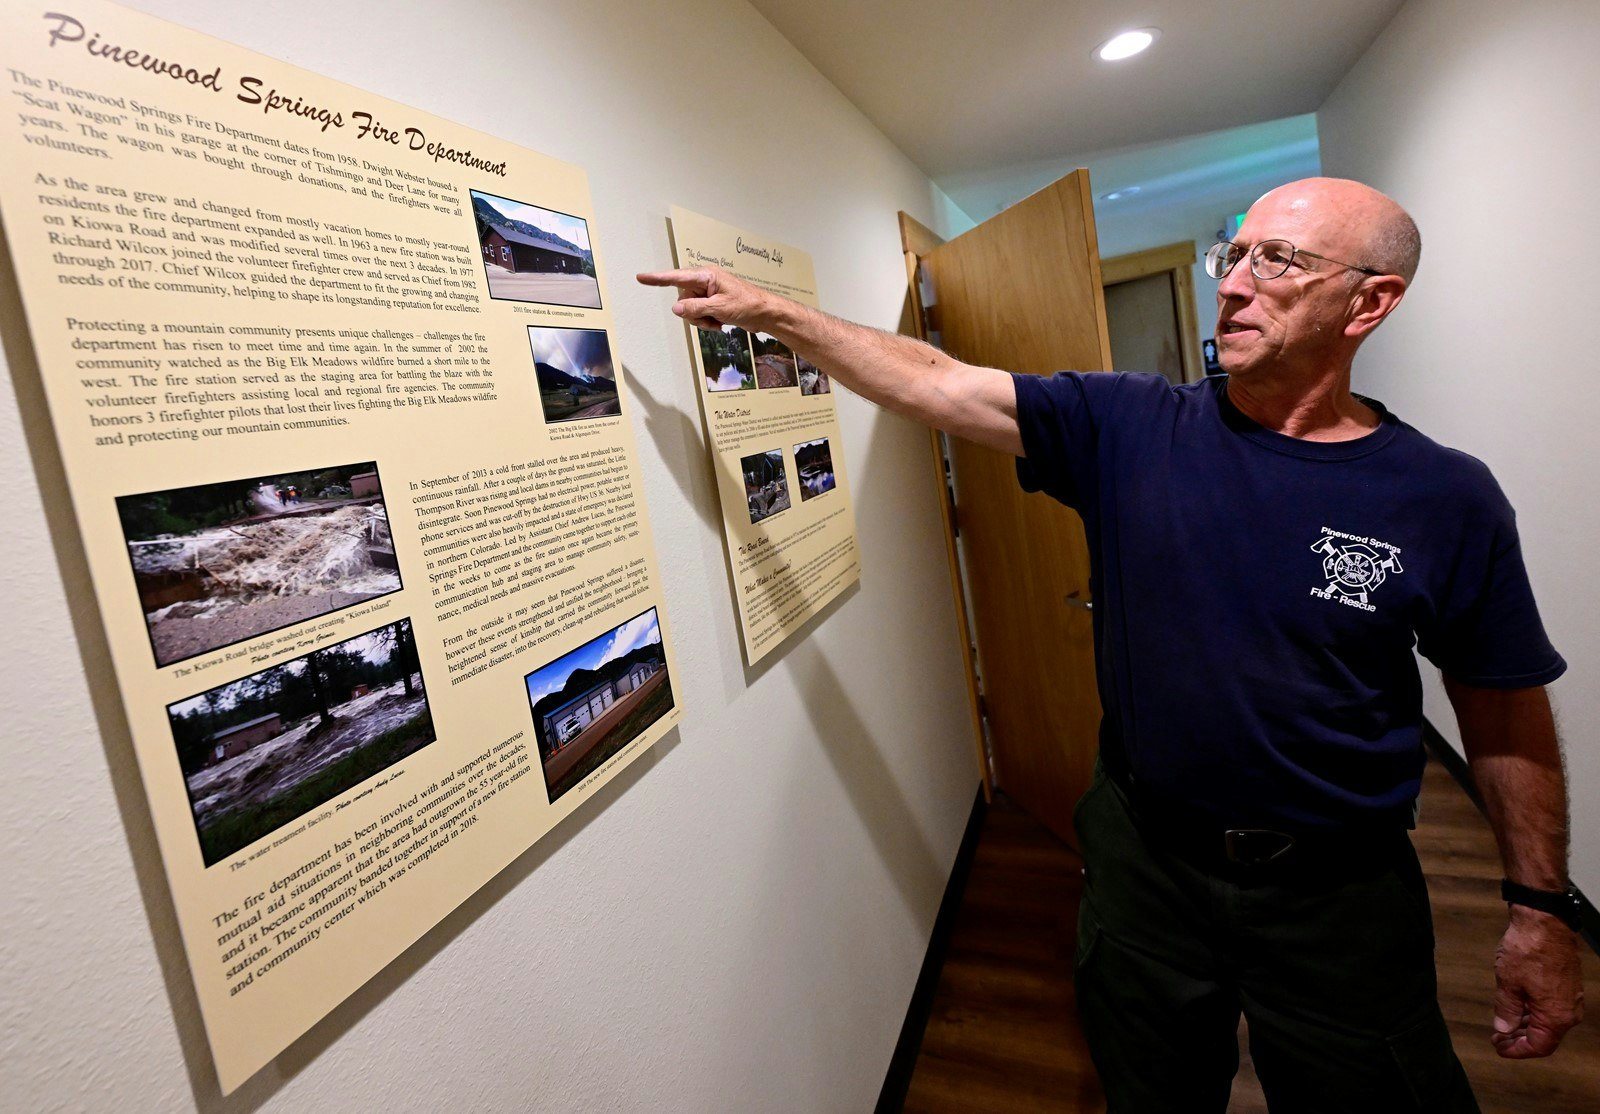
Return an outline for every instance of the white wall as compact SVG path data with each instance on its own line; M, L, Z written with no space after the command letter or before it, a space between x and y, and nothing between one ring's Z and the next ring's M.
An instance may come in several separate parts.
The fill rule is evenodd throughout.
M1594 193L1600 170L1595 117L1600 101L1600 6L1589 0L1543 0L1514 6L1492 0L1410 0L1318 113L1325 172L1361 179L1391 194L1414 214L1424 237L1423 263L1416 285L1399 312L1370 340L1357 364L1356 385L1432 436L1487 461L1517 509L1526 558L1548 631L1572 668L1552 687L1567 747L1573 811L1573 878L1592 899L1600 896L1600 627L1600 597L1594 578L1600 531L1593 459L1597 438L1592 402L1600 375L1595 339L1600 225ZM1429 694L1428 715L1457 744L1453 718L1435 682Z
M961 208L935 183L932 188L934 193L934 213L937 224L929 226L942 233L947 240L967 231L976 226L976 222Z
M860 515L863 582L787 652L752 672L742 668L685 339L666 295L633 286L629 273L669 262L664 216L674 202L809 249L827 308L893 328L904 288L895 210L938 224L930 183L750 8L738 0L649 5L620 0L463 0L446 8L359 0L219 4L211 0L143 0L155 13L586 167L591 179L620 351L634 384L633 408L688 713L681 728L232 1098L218 1099L39 391L8 266L0 277L0 310L11 389L0 389L3 663L6 746L0 762L0 970L0 1104L9 1109L445 1110L858 1111L870 1108L882 1081L977 784L925 433L841 394L845 454ZM528 56L572 58L559 80L483 76L527 73Z
M1321 173L1314 116L1304 115L1084 157L1096 192L1095 211L1101 259L1185 241L1194 242L1196 257L1192 275L1199 343L1215 334L1217 281L1205 273L1204 256L1231 217L1246 210L1261 195L1280 184ZM1119 187L1136 184L1141 188L1137 195L1110 202L1099 196Z

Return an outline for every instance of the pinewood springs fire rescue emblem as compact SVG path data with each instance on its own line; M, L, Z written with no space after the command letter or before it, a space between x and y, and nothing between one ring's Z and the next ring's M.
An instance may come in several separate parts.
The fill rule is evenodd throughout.
M1369 611L1377 610L1368 600L1368 595L1382 585L1390 574L1398 574L1404 571L1399 559L1400 548L1369 537L1349 534L1324 527L1318 540L1310 547L1312 551L1323 555L1323 575L1327 581L1325 587L1311 588L1311 595L1323 599L1336 599L1341 603Z

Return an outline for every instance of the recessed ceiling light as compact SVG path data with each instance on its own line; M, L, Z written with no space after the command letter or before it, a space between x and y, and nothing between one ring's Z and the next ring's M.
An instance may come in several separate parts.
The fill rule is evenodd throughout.
M1117 35L1101 45L1095 52L1096 56L1103 61L1120 61L1141 53L1154 43L1159 36L1159 29L1151 27L1127 31Z
M1114 201L1134 196L1141 192L1141 187L1136 185L1108 192L1100 195L1100 199L1106 201Z

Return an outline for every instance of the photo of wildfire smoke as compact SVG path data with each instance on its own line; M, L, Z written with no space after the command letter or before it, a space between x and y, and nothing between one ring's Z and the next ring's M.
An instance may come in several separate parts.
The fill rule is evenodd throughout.
M157 666L164 666L400 590L402 585L375 463L369 462L283 473L119 497L116 504Z
M620 414L620 400L608 337L604 330L529 326L528 332L544 420L554 422L612 417Z

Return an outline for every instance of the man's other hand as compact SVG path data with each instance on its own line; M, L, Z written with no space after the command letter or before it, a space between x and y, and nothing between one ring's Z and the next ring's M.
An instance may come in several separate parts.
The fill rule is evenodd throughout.
M1494 1031L1490 1038L1500 1056L1508 1058L1534 1058L1548 1056L1555 1051L1566 1032L1583 1018L1583 989L1576 935L1555 916L1512 905L1511 921L1496 951L1495 970L1497 988L1494 1003Z
M773 306L778 303L778 298L718 268L707 267L638 274L636 280L645 285L677 288L679 299L673 306L673 312L698 328L714 332L727 324L763 331Z

